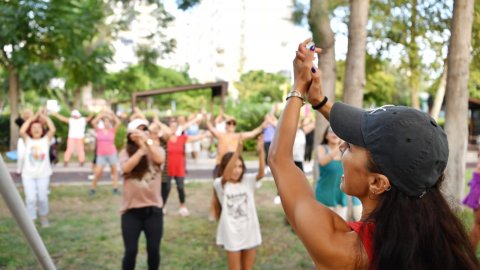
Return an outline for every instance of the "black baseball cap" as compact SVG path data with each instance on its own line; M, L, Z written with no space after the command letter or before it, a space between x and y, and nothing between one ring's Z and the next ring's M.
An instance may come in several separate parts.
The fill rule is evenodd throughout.
M428 114L409 107L401 106L387 105L368 111L338 102L333 105L330 114L330 124L335 134L346 142L366 148L371 154L374 161L381 173L388 177L392 185L408 196L421 198L438 180L445 170L449 154L447 136L443 130Z

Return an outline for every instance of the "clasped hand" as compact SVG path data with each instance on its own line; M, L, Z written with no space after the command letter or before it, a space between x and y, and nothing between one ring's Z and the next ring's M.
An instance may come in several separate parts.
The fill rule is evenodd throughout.
M307 96L307 99L310 104L317 104L323 99L324 95L321 86L321 81L320 77L321 73L319 69L313 64L315 53L320 53L322 49L314 47L316 45L311 45L308 49L307 46L311 40L310 38L299 44L295 57L293 61L294 79L293 89L301 93L302 95Z

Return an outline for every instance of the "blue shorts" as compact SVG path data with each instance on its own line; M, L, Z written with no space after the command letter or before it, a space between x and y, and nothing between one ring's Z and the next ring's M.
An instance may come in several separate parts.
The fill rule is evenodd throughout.
M105 155L107 156L98 155L96 158L96 165L104 166L105 165L117 165L118 163L118 161L117 154L114 154L110 155Z

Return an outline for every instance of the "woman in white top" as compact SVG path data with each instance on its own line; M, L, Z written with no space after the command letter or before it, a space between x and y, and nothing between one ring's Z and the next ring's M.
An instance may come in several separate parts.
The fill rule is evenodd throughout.
M243 144L241 135L239 135L238 146L235 152L228 152L223 156L219 167L218 176L214 182L215 195L216 202L220 207L214 208L221 210L216 213L216 216L219 221L216 238L217 245L223 246L227 253L227 256L229 269L253 269L255 261L256 252L255 248L261 244L261 240L260 227L256 210L254 196L257 181L263 178L265 165L265 154L263 146L263 136L259 136L257 143L257 149L259 160L259 169L257 174L245 174L246 169L244 161L240 154L243 148Z
M67 166L72 154L77 153L78 159L80 166L83 166L85 158L84 143L85 131L87 123L92 119L93 115L92 113L86 118L82 116L78 110L73 110L71 113L71 117L68 118L57 113L53 113L51 114L61 121L68 124L68 134L67 145L66 150L64 154L64 166Z
M50 178L52 171L49 154L50 143L55 133L55 127L51 119L40 110L35 115L27 120L22 126L20 130L20 134L25 142L21 174L25 193L27 210L30 216L34 221L37 217L36 209L38 204L38 210L42 227L49 227L47 216L49 210L48 203L48 189ZM47 123L48 131L45 130L43 123Z

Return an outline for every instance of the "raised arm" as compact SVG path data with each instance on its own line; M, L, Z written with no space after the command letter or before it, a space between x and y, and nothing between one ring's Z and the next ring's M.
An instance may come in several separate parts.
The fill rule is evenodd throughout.
M87 123L90 122L95 115L93 112L89 112L88 116L86 117L86 121Z
M155 128L157 128L159 133L159 134L156 135L165 139L165 140L169 140L168 139L173 133L169 126L166 125L160 121L158 115L156 111L154 111L152 121L149 127L150 132L151 131Z
M54 136L56 131L56 129L52 121L47 115L42 113L41 115L40 113L40 118L41 118L46 122L48 129L47 135L50 141Z
M315 121L311 119L305 119L303 123L302 124L302 129L306 135L307 134L311 132L311 131L315 129Z
M181 125L182 130L186 130L187 129L192 125L200 120L204 119L203 118L202 116L199 120L199 118L197 118L197 115L199 115L201 114L196 114L196 115L194 118Z
M288 99L280 118L274 138L270 147L269 164L287 217L292 227L306 247L317 265L329 269L338 268L339 262L351 261L355 252L345 251L345 244L357 242L357 235L352 234L350 229L344 220L329 209L316 201L312 189L305 176L298 167L294 165L292 150L299 119L300 109L304 100L295 96ZM293 89L305 95L307 91L316 91L317 96L323 97L321 89L319 70L312 67L313 53L321 51L313 47L309 51L304 47L311 40L307 40L299 45L294 63L294 82ZM330 112L329 107L324 106L320 109L328 117ZM334 245L334 243L345 243L344 245ZM353 244L350 249L355 250Z
M98 123L101 118L105 116L105 112L103 111L99 113L93 118L93 120L91 122L92 127L95 129L99 128L98 127Z
M135 153L126 160L126 161L121 163L121 168L123 173L130 173L138 164L141 161L142 157L146 155L147 153L146 145L145 144L141 144ZM137 135L133 135L132 133L132 141L134 136L140 136L139 134Z
M243 139L250 139L255 137L262 132L266 123L264 120L261 125L250 131L246 132L242 132L241 134Z
M66 116L60 115L60 114L56 112L52 112L51 115L52 115L58 119L62 122L67 123L69 123L69 118L65 117Z
M196 135L191 135L187 136L187 140L186 141L187 143L194 142L201 140L207 137L209 137L209 133L207 132L203 132L203 133Z
M37 111L36 114L31 117L28 118L22 125L19 131L20 135L24 140L24 143L27 137L28 136L27 131L31 123L35 120L37 120L40 114L40 111Z
M115 131L119 128L121 124L121 120L118 118L114 112L110 110L108 113L110 116L114 123L113 122L113 127Z
M256 178L257 181L262 179L264 177L265 173L265 155L264 140L263 135L259 135L257 139L257 152L259 160L259 167L258 172Z
M210 121L206 121L206 124L207 128L215 138L218 138L220 136L220 132L217 131L215 127L214 127Z
M135 107L133 111L133 114L129 117L129 121L133 121L135 119L142 119L146 120L146 117L145 116L138 107Z
M278 123L278 119L272 114L274 113L269 113L268 115L267 113L266 119L267 123L273 125L275 127L276 127Z

